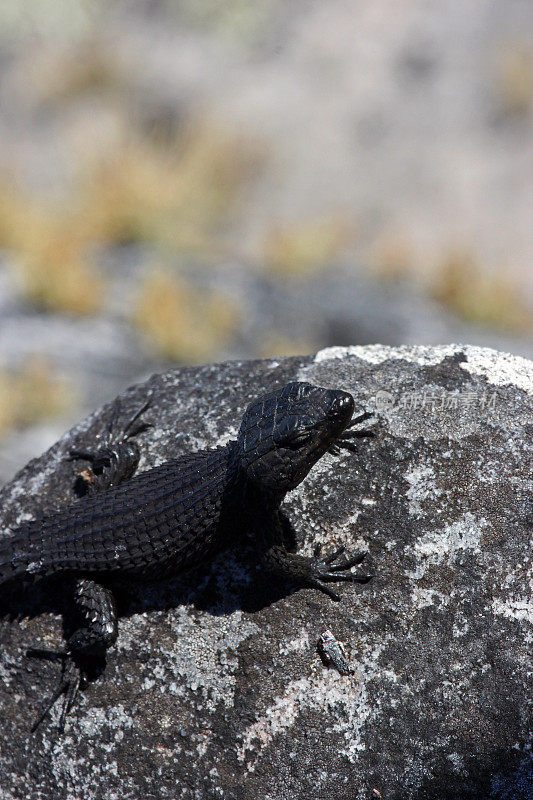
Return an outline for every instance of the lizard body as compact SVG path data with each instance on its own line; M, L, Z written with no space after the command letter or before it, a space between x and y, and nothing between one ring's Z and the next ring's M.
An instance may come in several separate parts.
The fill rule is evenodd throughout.
M118 629L112 589L114 579L126 577L146 581L181 572L202 563L252 530L257 538L267 570L298 585L315 587L338 599L327 583L338 581L367 581L370 577L353 573L350 568L362 560L362 553L340 558L343 548L323 558L301 556L286 550L280 506L286 493L298 485L324 453L354 448L353 439L373 435L368 431L352 429L370 414L352 419L355 403L350 393L294 382L259 398L246 409L237 438L223 447L185 455L130 478L140 458L136 443L111 439L95 454L74 451L73 457L90 459L94 469L93 480L88 481L88 495L69 507L21 525L12 535L0 542L0 583L22 576L64 576L72 582L72 596L80 622L66 644L64 673L57 690L40 713L35 727L63 691L67 696L60 724L74 701L86 657L103 657L116 640ZM46 651L32 651L35 656Z

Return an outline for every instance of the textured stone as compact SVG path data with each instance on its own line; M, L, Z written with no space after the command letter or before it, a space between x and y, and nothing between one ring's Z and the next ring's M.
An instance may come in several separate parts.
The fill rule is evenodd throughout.
M120 594L120 636L108 659L106 678L88 686L59 739L56 732L57 713L32 737L27 734L37 706L58 680L59 663L34 663L24 656L29 644L61 645L61 587L23 587L14 594L4 592L1 605L0 724L0 798L125 799L138 798L260 800L475 800L532 800L531 707L533 601L531 579L531 435L533 424L533 365L524 359L468 346L388 347L331 348L312 357L233 363L172 371L124 392L124 415L138 407L152 389L155 427L142 434L142 470L186 451L221 444L235 435L244 406L260 393L294 378L352 391L358 409L376 409L380 420L377 439L361 441L359 455L325 456L285 504L300 534L299 550L310 554L316 545L366 547L376 577L368 586L343 586L339 605L317 592L270 585L254 560L253 539L237 551L224 553L204 569L154 586L129 588ZM73 501L73 465L64 459L70 447L90 444L105 425L106 406L67 434L42 457L30 463L1 493L3 532L41 510ZM316 651L317 638L328 628L345 645L356 675L344 677L323 665Z

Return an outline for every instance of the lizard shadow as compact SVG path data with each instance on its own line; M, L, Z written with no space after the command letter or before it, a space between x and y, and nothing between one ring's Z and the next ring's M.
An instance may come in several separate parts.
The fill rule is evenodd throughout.
M290 593L293 589L266 576L258 563L257 550L251 544L238 553L233 550L224 551L204 567L156 582L141 584L123 579L109 584L115 597L120 638L121 621L140 615L154 616L153 625L157 628L157 612L166 612L183 605L213 616L227 616L239 610L250 613L257 612ZM3 635L2 658L0 662L10 675L10 684L27 696L31 704L41 701L40 688L57 682L57 666L50 662L61 661L66 642L75 631L77 618L73 607L68 580L54 577L31 583L23 579L16 579L0 587L0 619L9 623L22 622L20 626L9 625ZM104 675L109 657L115 659L116 655L110 651L109 655L76 657L76 662L82 667L84 676L83 689ZM149 661L157 653L158 636L154 631L153 645L146 648L140 647L135 657L139 662ZM33 648L47 652L48 667L30 654ZM48 617L61 617L62 637L56 626ZM37 625L27 624L27 620L37 620Z
M115 583L114 590L120 618L127 618L136 614L169 611L181 605L190 606L214 616L228 616L237 611L256 613L295 591L294 587L267 574L262 568L256 552L250 545L249 552L245 550L237 553L231 548L214 557L209 566L194 569L171 578L139 586L125 580Z
M227 547L211 558L208 564L157 580L139 582L133 577L118 578L103 576L101 582L112 590L117 604L118 618L154 611L167 611L180 605L190 605L216 616L225 616L239 610L251 613L257 612L294 591L285 581L266 573L261 567L261 560L267 545L256 540L252 533L244 536L239 542L230 542ZM70 579L67 574L38 579L19 576L0 586L0 619L14 620L29 619L48 613L62 615L66 639L71 634L73 622L69 613ZM285 513L280 513L283 546L290 552L297 550L297 537L294 527ZM78 475L74 485L75 494L79 499L85 495L85 488Z
M267 543L259 544L252 534L244 538L238 546L230 545L212 558L208 565L195 568L172 577L149 583L141 588L130 581L116 581L114 588L120 617L153 611L168 611L179 605L190 605L213 616L226 616L238 611L256 613L298 590L295 586L267 572L261 564ZM296 533L288 518L282 514L283 544L291 553L297 549Z
M170 611L179 606L189 606L214 616L227 616L237 611L255 613L296 591L295 587L268 574L261 566L261 551L252 539L239 548L230 546L211 559L208 565L198 567L171 577L140 583L130 578L103 581L112 591L116 601L118 620L127 619L136 615ZM16 578L0 586L0 619L11 622L35 619L44 615L61 616L65 642L75 629L75 618L70 609L70 578L63 576L53 576L45 579L29 580L25 577ZM295 550L296 541L290 541L292 532L287 528L286 547ZM28 640L28 647L39 644Z

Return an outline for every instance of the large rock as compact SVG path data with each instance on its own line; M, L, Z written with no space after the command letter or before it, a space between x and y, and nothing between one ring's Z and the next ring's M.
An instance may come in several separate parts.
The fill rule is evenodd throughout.
M120 637L108 660L106 679L90 684L70 717L64 735L57 738L57 713L32 736L28 734L37 706L58 680L59 664L29 662L24 653L29 644L61 644L60 587L27 587L2 599L0 696L1 798L130 799L315 800L531 799L532 594L531 589L531 454L533 365L524 359L473 347L368 347L326 349L314 357L226 364L172 371L124 392L124 415L139 407L152 389L154 428L142 434L143 470L181 453L222 443L235 435L243 409L256 395L293 379L350 390L359 409L378 409L379 437L361 442L359 455L325 456L285 504L300 534L299 550L311 554L315 545L367 547L376 578L366 586L344 585L339 605L314 590L291 591L268 583L254 560L253 540L238 551L221 555L203 570L151 587L134 586L120 596ZM90 445L104 428L108 406L65 435L50 451L31 463L3 490L0 504L6 537L12 526L46 508L73 502L73 465L64 459L71 446ZM320 663L315 641L328 628L345 643L356 675L344 676Z

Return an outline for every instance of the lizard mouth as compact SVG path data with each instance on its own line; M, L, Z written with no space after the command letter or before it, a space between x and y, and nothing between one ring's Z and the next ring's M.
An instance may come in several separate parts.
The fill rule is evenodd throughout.
M328 452L334 455L339 455L342 449L352 452L357 452L357 446L353 440L365 438L371 438L375 436L375 432L369 429L358 429L357 426L374 416L373 412L364 412L351 420L347 426L335 440L332 445L328 448Z

